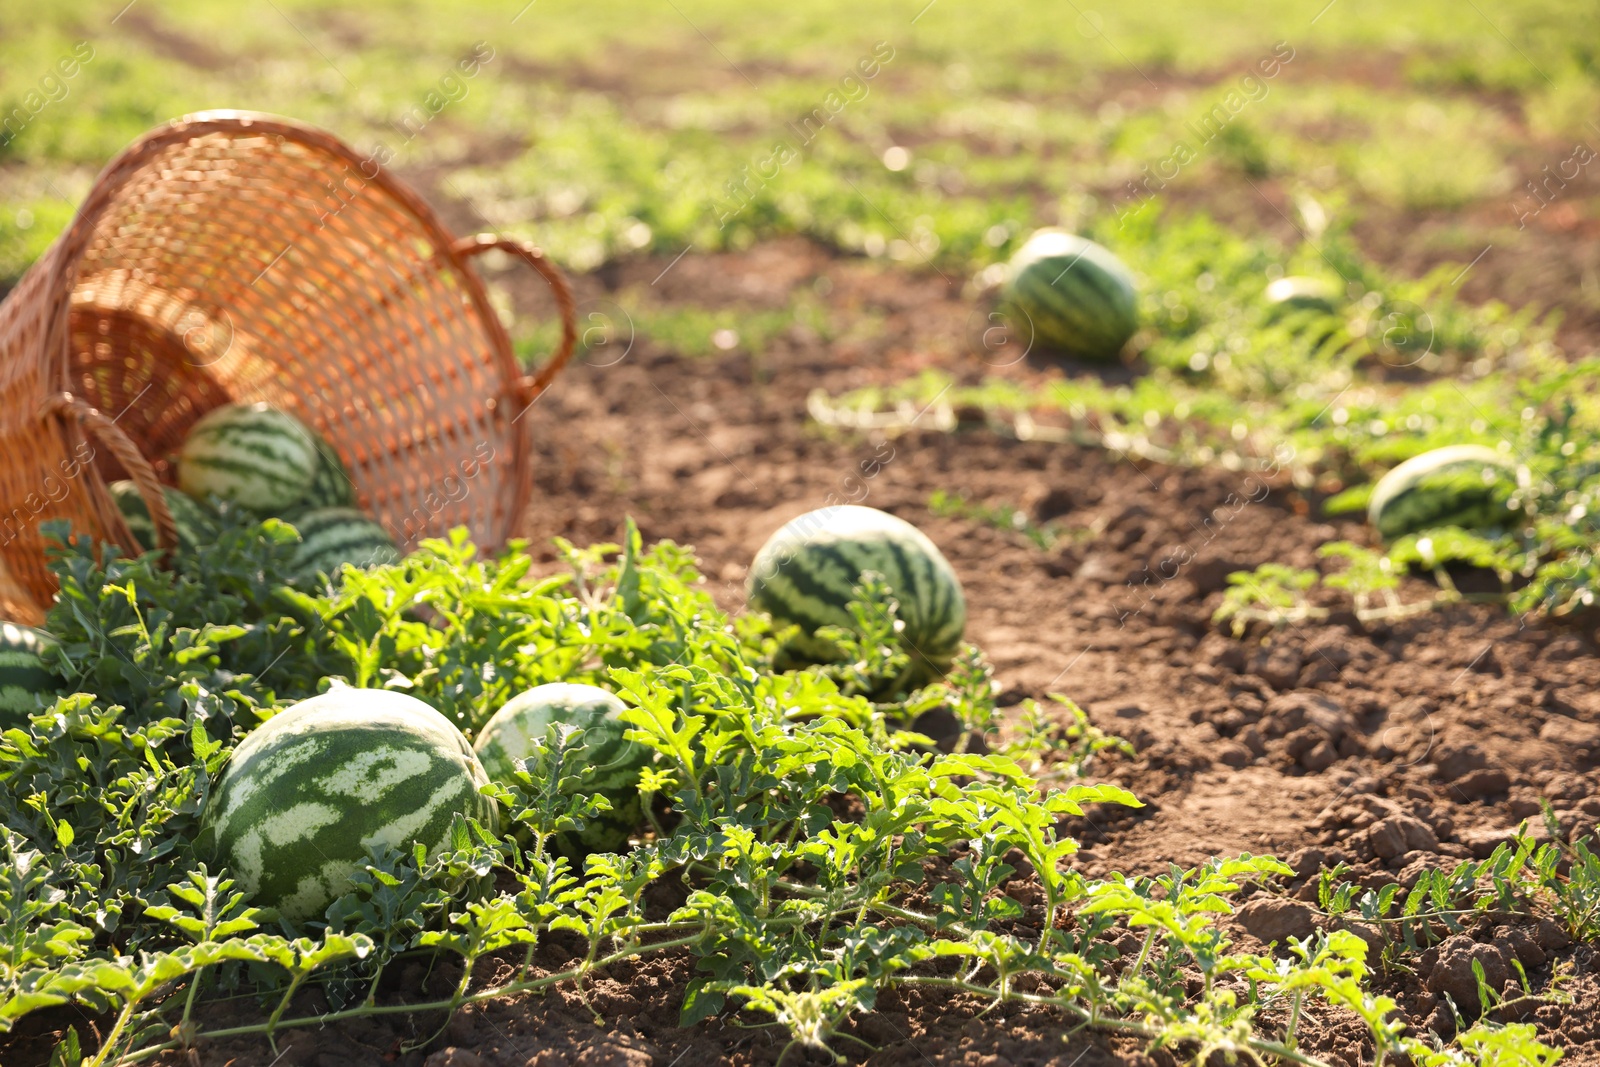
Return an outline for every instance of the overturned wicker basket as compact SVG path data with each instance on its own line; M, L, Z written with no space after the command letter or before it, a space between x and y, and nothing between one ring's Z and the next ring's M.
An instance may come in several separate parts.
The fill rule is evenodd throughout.
M172 481L171 459L192 423L224 403L264 401L291 412L324 435L347 463L361 504L404 547L464 523L485 546L497 547L509 537L529 501L531 436L525 412L571 356L576 334L573 300L562 274L534 248L489 236L454 240L416 193L328 133L283 118L231 111L193 115L143 136L106 167L74 221L0 305L0 614L25 623L39 621L55 593L39 524L69 518L76 529L125 546L133 543L105 483L126 476L138 483L166 546L175 530L159 484ZM553 290L564 327L559 348L536 375L523 375L470 258L493 247L521 257Z

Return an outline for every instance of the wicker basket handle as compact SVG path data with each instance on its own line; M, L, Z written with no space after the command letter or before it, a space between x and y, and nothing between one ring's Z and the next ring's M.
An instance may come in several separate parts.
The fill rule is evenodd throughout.
M562 335L558 351L537 373L520 377L515 384L519 402L525 405L532 404L571 359L575 349L577 334L575 301L569 285L560 269L548 260L539 248L529 244L491 234L481 234L457 240L451 250L462 257L476 256L492 249L498 249L518 257L539 274L551 288L561 318Z
M165 553L177 544L177 527L160 482L151 466L134 443L116 424L114 420L69 392L61 392L48 397L41 408L41 414L75 418L93 437L109 448L129 474L136 485L152 519L158 548Z

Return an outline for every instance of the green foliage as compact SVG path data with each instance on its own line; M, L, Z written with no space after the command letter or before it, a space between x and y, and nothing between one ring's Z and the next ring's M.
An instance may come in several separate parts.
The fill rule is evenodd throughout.
M823 424L894 433L911 425L957 431L980 425L1028 440L1070 442L1169 464L1222 465L1242 471L1241 482L1326 492L1329 513L1345 514L1364 506L1377 477L1407 458L1444 445L1470 443L1507 448L1522 469L1508 500L1510 519L1497 531L1429 530L1390 546L1389 566L1431 574L1442 587L1436 605L1456 600L1450 568L1482 568L1501 576L1500 600L1517 613L1568 615L1593 610L1600 574L1593 548L1600 497L1600 360L1568 358L1553 346L1553 320L1492 303L1472 308L1460 302L1454 284L1460 268L1443 267L1414 281L1391 276L1358 252L1344 220L1329 224L1321 239L1289 248L1238 234L1202 215L1176 216L1152 200L1121 218L1115 248L1143 276L1144 318L1155 327L1140 334L1142 372L1124 384L1081 375L1021 380L1008 372L974 380L934 370L900 383L811 398L808 409ZM1292 316L1273 321L1262 313L1265 281L1276 274L1327 270L1331 265L1346 279L1347 304L1332 314L1318 313L1316 329ZM946 492L935 501L939 511L1001 526L1017 520L1007 509L979 506ZM1292 589L1279 596L1285 575L1261 575L1262 596L1276 597L1276 613L1298 611ZM1367 588L1370 611L1395 611L1394 589ZM1049 529L1018 528L1041 544Z
M463 536L428 542L401 564L345 573L338 590L307 591L287 585L288 528L268 521L183 558L171 572L69 543L55 561L67 592L52 619L76 676L140 704L112 705L101 694L68 695L1 740L0 1030L39 1008L76 1001L113 1019L84 1063L135 1063L208 1034L211 1002L247 993L260 1001L260 1017L226 1029L278 1042L287 1030L378 1013L444 1011L495 997L590 981L614 963L656 953L689 953L697 971L682 1010L686 1025L720 1012L748 1012L783 1026L798 1045L825 1047L886 988L923 988L1052 1007L1069 1019L1190 1055L1305 1056L1279 1020L1329 1004L1355 1010L1380 1046L1398 1048L1391 1001L1370 991L1361 940L1336 932L1282 960L1234 952L1218 921L1243 883L1285 874L1279 860L1243 855L1151 877L1088 878L1073 867L1077 844L1061 827L1091 804L1140 805L1128 791L1084 779L1097 755L1126 744L1101 732L1070 700L1026 704L1017 729L996 737L995 681L980 653L968 648L946 681L877 705L865 693L902 664L892 595L870 574L859 589L846 663L780 674L771 668L775 638L760 627L733 627L708 598L686 553L667 543L645 550L631 523L621 544L562 549L567 574L540 579L521 545L485 560ZM196 814L236 740L282 705L334 679L408 689L472 727L507 693L558 677L605 682L625 699L628 735L655 753L641 783L654 829L630 853L588 855L580 868L550 844L608 812L606 799L585 792L579 733L555 724L511 783L486 787L510 815L504 838L462 819L439 852L378 850L322 919L297 926L249 904L192 838ZM400 956L421 953L458 959L461 978L440 1000L399 1005L380 998L381 977ZM905 716L945 703L970 730L995 738L995 751L938 753L900 726ZM1532 1037L1475 1031L1448 1054L1490 1064L1501 1044L1539 1055ZM586 946L569 969L534 976L532 950L556 930ZM653 910L645 893L668 877L689 891L670 915ZM1593 890L1573 886L1563 904L1574 923L1594 923ZM474 963L493 954L513 963L493 985L476 984ZM1026 906L1015 895L1020 856L1038 893ZM1122 957L1108 939L1121 929L1138 936L1136 957ZM313 984L327 1002L310 1015L302 994ZM204 607L225 597L236 623Z
M1526 833L1526 825L1483 860L1462 861L1450 868L1425 869L1409 889L1394 882L1370 889L1341 879L1346 870L1342 865L1319 872L1318 904L1329 917L1353 919L1379 925L1390 945L1385 955L1419 951L1463 929L1475 918L1551 913L1574 941L1592 940L1600 935L1600 860L1591 849L1592 838L1586 835L1567 842L1547 805L1543 814L1552 838L1540 844Z
M1217 622L1230 621L1235 636L1241 636L1250 622L1261 621L1280 627L1314 616L1321 610L1310 604L1305 592L1319 581L1317 571L1289 567L1283 564L1266 563L1249 572L1235 572L1227 576L1228 586L1223 601L1212 617Z

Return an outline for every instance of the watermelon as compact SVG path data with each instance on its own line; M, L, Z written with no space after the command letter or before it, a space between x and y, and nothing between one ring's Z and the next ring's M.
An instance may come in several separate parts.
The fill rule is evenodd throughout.
M46 632L10 622L0 622L0 724L6 727L19 726L44 703L54 701L63 682L51 664L55 639Z
M178 547L187 551L212 541L217 536L217 526L208 508L182 492L171 487L163 486L163 494L177 525ZM156 547L156 534L153 520L137 485L130 480L120 480L109 484L107 488L130 529L136 543L130 550L151 551Z
M938 547L912 524L876 509L855 505L837 505L808 512L780 528L759 551L748 573L747 588L750 606L768 613L778 625L799 625L803 636L786 651L797 660L823 663L837 658L837 650L828 642L815 638L815 630L824 625L853 626L848 605L864 571L877 571L894 591L904 628L901 640L914 663L913 681L943 676L960 645L966 620L965 600L960 582Z
M1368 505L1369 520L1385 540L1427 529L1448 526L1476 529L1504 524L1511 515L1505 502L1516 484L1516 465L1511 458L1492 448L1479 445L1456 445L1435 449L1410 458L1384 475L1375 486Z
M1058 228L1036 230L1009 262L1001 293L1002 304L1031 322L1033 338L1044 345L1094 359L1113 360L1138 327L1137 295L1131 273L1113 253L1096 243ZM1017 328L1027 334L1019 322Z
M295 504L306 495L317 472L319 457L314 435L301 421L288 414L262 403L250 405L228 405L209 412L192 427L178 454L178 488L199 499L212 493L262 514L274 514Z
M481 729L473 747L491 780L512 784L511 776L532 754L533 741L544 741L551 722L568 724L582 728L578 757L591 772L579 791L604 795L613 808L575 835L563 835L555 842L559 850L569 855L623 851L642 818L638 788L640 770L650 762L652 750L623 736L628 728L617 716L627 708L615 695L595 686L553 682L527 690L502 706Z
M363 868L369 851L389 846L408 852L419 842L433 852L445 844L457 813L496 828L495 802L478 792L489 780L466 739L448 719L421 701L396 691L340 687L289 707L254 730L235 748L202 817L202 837L256 904L277 908L284 917L296 921L320 916L335 898L350 890L350 877Z
M356 509L343 507L309 510L292 520L303 539L291 562L297 572L309 579L321 574L337 578L345 563L365 567L398 562L401 556L393 540L380 525Z
M312 437L318 459L317 466L308 490L298 502L298 507L306 510L335 507L354 507L356 502L354 485L348 470L339 454L327 440L319 434L312 433Z
M1269 317L1279 317L1289 313L1307 311L1329 313L1335 312L1340 304L1342 293L1338 284L1319 278L1300 276L1289 276L1274 280L1267 287L1265 291Z

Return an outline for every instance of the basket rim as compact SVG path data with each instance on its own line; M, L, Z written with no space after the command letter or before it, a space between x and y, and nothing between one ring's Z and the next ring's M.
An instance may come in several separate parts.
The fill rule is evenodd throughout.
M48 320L44 350L56 363L49 375L59 390L70 391L70 340L68 324L83 252L116 196L143 168L175 144L216 133L275 136L319 150L345 161L360 177L396 202L420 227L420 235L432 242L434 258L453 269L471 300L504 386L499 394L483 398L490 412L499 416L501 404L519 405L519 385L524 379L506 329L492 305L483 282L456 238L443 224L424 198L377 160L378 151L365 157L333 132L286 116L241 109L213 109L188 114L143 133L108 162L98 175L68 228L59 235L46 256L50 259L45 287ZM531 500L531 432L513 411L511 507L506 531L474 531L479 537L488 532L497 544L513 536ZM63 427L70 437L82 435L77 427Z

